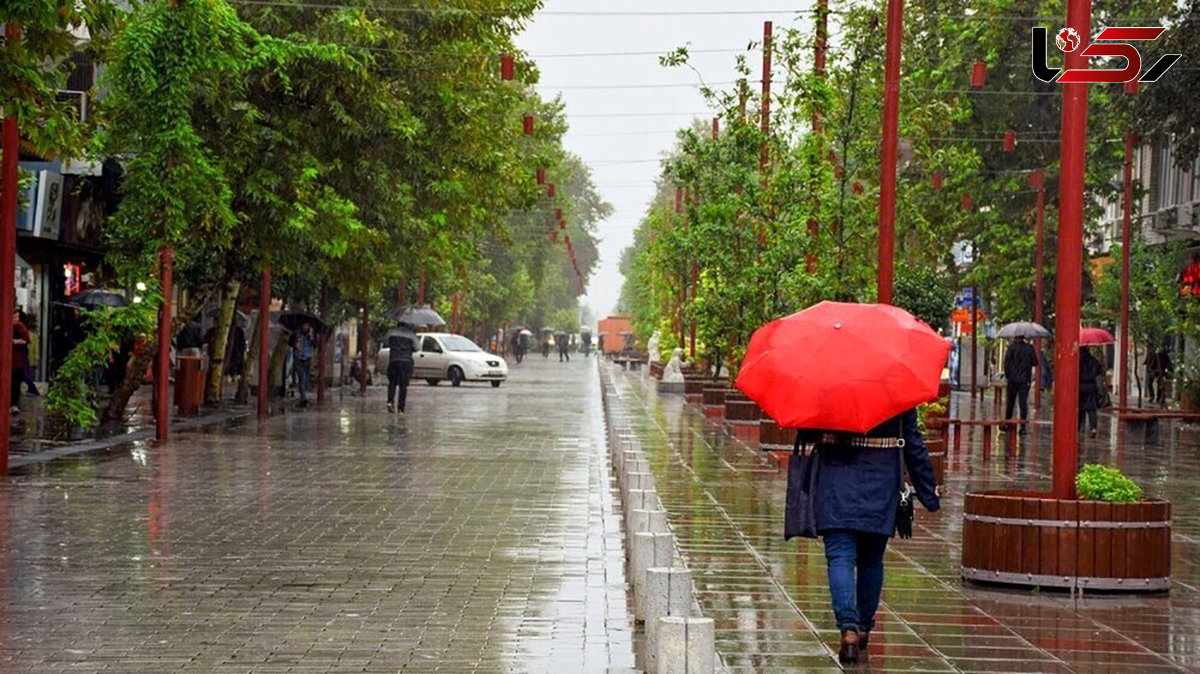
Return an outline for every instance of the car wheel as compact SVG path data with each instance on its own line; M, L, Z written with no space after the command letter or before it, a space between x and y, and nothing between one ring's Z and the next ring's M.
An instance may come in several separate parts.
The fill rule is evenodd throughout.
M425 380L429 386L437 386L440 382L440 380L435 378L430 378Z
M459 387L464 379L463 371L457 366L452 366L447 373L453 387Z
M491 384L493 388L498 388L500 387L502 382L500 381L492 381Z

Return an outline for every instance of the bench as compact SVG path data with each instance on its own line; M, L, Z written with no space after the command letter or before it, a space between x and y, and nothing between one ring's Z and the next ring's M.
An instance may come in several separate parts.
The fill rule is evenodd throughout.
M619 365L624 369L636 371L639 370L641 365L646 362L646 358L634 355L624 355L618 354L611 359L614 363Z
M949 435L949 431L953 429L952 445L954 453L960 453L964 428L980 428L983 432L983 450L985 459L990 457L992 446L992 437L995 429L1003 429L1008 431L1007 440L1008 450L1012 453L1016 451L1017 445L1017 430L1027 425L1027 421L1016 419L965 419L948 418L930 420L929 426L934 429L942 430L944 437Z

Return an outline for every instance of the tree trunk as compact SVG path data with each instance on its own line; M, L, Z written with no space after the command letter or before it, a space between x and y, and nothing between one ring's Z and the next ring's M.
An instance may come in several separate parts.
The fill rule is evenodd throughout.
M109 400L107 405L101 415L101 423L123 419L128 402L141 385L142 374L153 361L157 353L157 339L151 338L146 340L142 351L130 361L123 380ZM195 315L210 299L214 291L210 289L194 297L183 310L174 317L171 325L172 341Z
M239 378L238 388L235 397L235 403L245 404L249 401L252 382L257 371L256 363L258 358L259 342L257 337L259 329L260 314L256 314L249 336L249 352Z
M241 287L238 281L230 279L223 284L222 300L217 318L207 381L205 402L211 404L220 404L223 398L224 365L230 330L235 313L237 301Z

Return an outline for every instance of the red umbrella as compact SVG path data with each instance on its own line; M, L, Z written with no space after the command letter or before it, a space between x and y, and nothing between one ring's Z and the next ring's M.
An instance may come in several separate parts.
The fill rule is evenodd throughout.
M823 302L808 309L770 323L757 330L751 339L736 385L782 427L864 433L899 414L936 397L950 345L924 323L902 309L886 305Z
M1081 328L1080 333L1079 342L1081 346L1086 346L1115 344L1116 340L1114 336L1109 332L1101 328Z

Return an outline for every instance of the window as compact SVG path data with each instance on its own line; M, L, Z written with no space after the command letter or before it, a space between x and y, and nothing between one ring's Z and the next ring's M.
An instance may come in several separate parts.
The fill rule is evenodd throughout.
M422 347L422 351L433 353L442 353L442 349L435 338L427 335L423 340Z
M481 350L477 345L470 340L462 336L455 335L451 336L443 337L443 342L447 350L453 352L480 352Z

